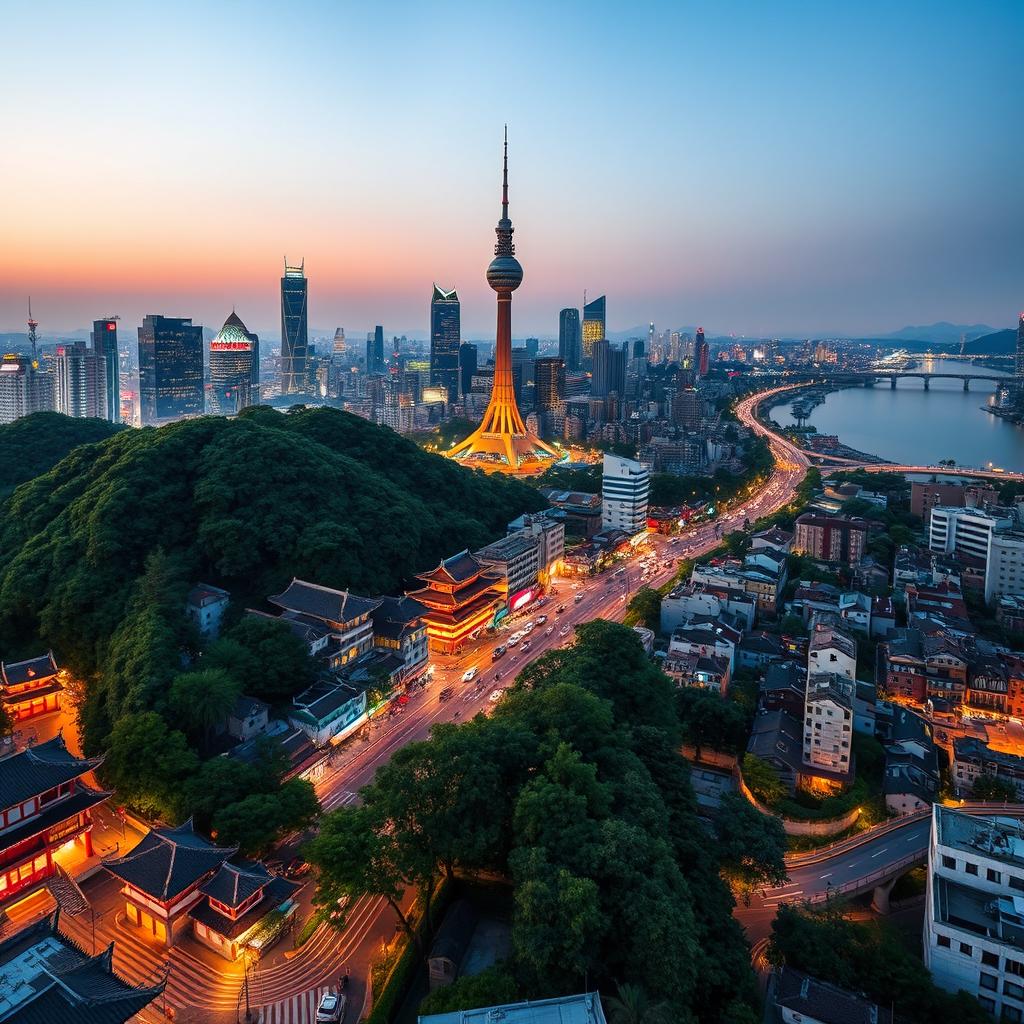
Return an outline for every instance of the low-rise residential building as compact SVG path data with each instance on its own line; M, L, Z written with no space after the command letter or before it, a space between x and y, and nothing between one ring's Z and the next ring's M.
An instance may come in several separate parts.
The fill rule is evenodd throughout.
M868 528L864 520L856 517L830 516L807 511L797 518L795 525L795 536L792 550L796 553L807 554L814 558L831 563L844 563L852 566L857 564L863 555L866 547Z
M740 620L745 631L753 627L757 600L742 589L705 583L695 583L691 580L677 586L662 599L660 625L662 633L669 633L693 615L717 616L724 612L728 612Z
M940 775L937 751L933 743L922 747L909 740L887 746L883 784L883 791L888 810L893 814L902 815L918 812L933 804L938 797L940 782Z
M855 685L852 680L833 672L815 672L808 675L807 692L804 711L803 748L804 773L810 778L812 788L832 789L853 782L853 760L852 743Z
M690 652L677 651L668 652L663 664L663 671L679 686L692 686L711 690L723 696L726 694L731 676L731 667L728 659L724 656L706 655Z
M52 651L44 655L19 662L0 664L0 700L16 725L31 719L60 710L63 687L59 678L59 670Z
M807 668L802 664L792 660L768 666L759 688L759 709L766 711L785 711L798 722L803 714L806 695Z
M450 1012L419 1016L416 1024L494 1024L499 1021L503 1024L585 1024L607 1024L598 992L588 992L583 994L477 1008L465 1008Z
M823 618L840 622L844 627L870 635L872 599L867 595L857 591L843 591L830 584L800 580L789 607L792 613L800 616L809 628Z
M366 722L369 709L367 687L360 687L329 678L323 678L293 699L293 706L289 713L290 723L305 732L313 744L320 746L341 741Z
M750 739L747 746L747 752L767 763L774 769L789 792L793 793L804 771L800 719L782 710L762 712L755 716Z
M893 581L893 589L900 592L909 584L920 586L929 585L932 581L932 558L931 553L914 546L903 545L897 551L894 558Z
M562 558L565 548L565 525L563 516L553 514L557 510L550 509L537 513L525 513L509 523L507 528L510 535L521 532L529 534L538 538L540 570L548 575L555 571Z
M561 514L566 534L578 537L588 538L601 531L602 525L602 500L600 495L583 492L576 492L557 489L547 489L540 492L556 511Z
M976 781L982 776L998 778L1010 782L1016 789L1018 802L1024 802L1024 756L996 750L972 735L953 738L953 760L952 771L954 785L958 796L969 796Z
M773 1001L783 1024L893 1024L891 1012L860 995L852 993L788 967L783 967L776 974L771 989Z
M744 635L737 649L737 665L741 669L764 670L770 665L783 659L787 655L781 639L777 634L760 631Z
M817 625L809 637L808 666L809 676L819 672L828 672L837 673L851 680L856 678L857 645L852 637L835 627L824 625Z
M1008 674L1003 664L997 656L976 650L971 653L968 663L968 679L964 699L965 703L975 708L993 711L1000 714L1006 714L1009 683Z
M991 484L982 483L946 482L934 480L930 481L911 481L910 512L923 519L926 529L930 524L931 511L935 506L984 509L986 505L995 505L998 501L998 492Z
M998 598L996 605L996 620L1004 629L1011 633L1024 634L1024 595L1016 594L1014 595L1004 595Z
M967 686L967 657L955 639L941 632L926 634L915 628L896 628L879 647L880 666L885 676L882 681L886 694L922 705L930 697L961 703Z
M896 625L896 615L894 602L891 596L872 596L869 632L870 637L875 640L885 638Z
M186 615L196 626L201 636L213 638L218 636L222 620L230 601L230 592L209 584L200 583L189 592L186 602Z
M975 997L996 1020L1021 1022L1024 1018L1024 845L1017 822L998 817L980 818L937 804L933 806L929 846L924 934L924 962L937 986L951 992L962 990Z
M767 529L754 533L751 537L751 552L766 548L775 550L787 556L792 548L794 534L777 526L773 526Z
M240 742L245 742L265 732L268 726L270 706L262 700L241 694L227 717L226 728L228 735Z
M735 668L736 656L736 649L743 634L723 620L722 616L711 621L700 616L695 616L673 631L669 643L668 652L670 656L674 654L695 654L703 656L712 655L725 658L729 664L731 670Z
M424 607L411 598L404 597L383 597L371 614L373 625L373 642L375 648L389 650L401 658L404 666L402 681L406 683L422 674L427 668L429 655L427 629L424 619Z

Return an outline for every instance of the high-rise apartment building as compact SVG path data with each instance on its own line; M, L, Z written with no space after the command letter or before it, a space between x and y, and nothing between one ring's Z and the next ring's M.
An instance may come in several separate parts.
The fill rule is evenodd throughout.
M476 345L471 343L462 343L459 350L460 384L460 394L465 395L472 393L472 380L478 369L478 351Z
M379 375L385 373L384 340L383 329L382 325L377 325L372 333L368 333L366 347L366 373Z
M120 400L120 358L118 345L117 318L112 317L94 321L91 336L93 350L104 356L105 365L106 408L103 417L111 422L117 423L121 421Z
M602 295L584 306L583 312L582 335L582 357L585 362L589 362L594 343L604 339L606 335L606 296Z
M54 362L54 387L55 395L54 408L59 412L75 418L107 418L108 412L107 394L106 357L82 341L58 345Z
M835 672L812 672L808 676L804 708L803 763L810 770L807 774L813 776L817 770L822 772L827 780L841 784L852 776L852 739L856 682Z
M694 369L699 376L703 377L707 375L709 368L709 348L705 336L703 327L698 327L696 331L696 336L694 344L694 358L693 365Z
M602 528L623 530L632 536L646 529L650 476L648 468L641 463L605 453L603 461L602 494Z
M952 993L963 990L975 997L996 1021L1024 1021L1024 906L1021 901L1024 890L1024 850L1019 823L1005 817L979 817L934 803L928 853L924 940L924 961L936 985Z
M445 290L434 284L430 311L431 325L430 348L430 383L447 388L449 402L457 402L460 390L460 350L461 334L460 303L455 289Z
M192 319L147 315L138 330L140 397L141 420L143 425L157 425L184 417L202 415L204 408L203 361L203 331L201 326L192 324Z
M625 351L604 339L594 343L591 353L593 368L591 394L595 397L607 397L612 394L623 396L625 389L626 368Z
M565 308L560 311L559 318L559 358L563 361L566 371L570 373L576 373L581 369L582 349L580 315L579 310L575 308Z
M0 424L10 423L32 413L54 410L54 380L52 374L40 372L34 368L29 358L17 355L7 354L0 363Z
M806 553L817 559L830 562L841 562L851 565L857 565L863 556L866 545L867 525L863 519L849 517L831 516L810 512L798 517L795 524L795 535L793 549L794 553Z
M561 358L538 358L535 362L534 378L535 382L535 403L538 412L548 412L556 408L564 397L565 381L565 367Z
M673 396L671 407L673 424L688 431L695 431L700 428L703 414L703 402L698 391L693 388L683 388Z
M259 343L258 336L249 332L234 310L210 344L209 367L211 390L208 412L224 415L234 415L242 409L259 402Z
M281 282L281 395L305 394L309 388L307 298L307 279L304 273L304 260L297 266L289 266L285 259L285 271Z
M929 522L929 548L932 552L965 554L987 562L990 540L997 530L1009 528L1013 522L1008 518L1001 518L979 509L944 506L933 506Z

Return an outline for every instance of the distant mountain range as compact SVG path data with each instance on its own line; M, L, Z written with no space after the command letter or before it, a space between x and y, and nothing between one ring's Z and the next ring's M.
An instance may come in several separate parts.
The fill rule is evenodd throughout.
M876 340L889 341L906 341L925 342L935 344L960 344L961 337L965 336L968 342L981 337L997 333L999 329L984 324L962 325L945 322L939 322L928 325L918 326L907 326L897 331L876 336Z

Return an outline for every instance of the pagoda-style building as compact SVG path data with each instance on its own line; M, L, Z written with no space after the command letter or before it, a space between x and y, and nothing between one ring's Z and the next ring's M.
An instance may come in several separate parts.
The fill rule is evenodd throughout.
M48 713L59 711L62 687L58 677L59 670L51 650L45 655L24 661L0 664L0 699L16 724Z
M105 861L104 868L124 882L121 892L125 897L126 921L164 946L171 946L191 922L189 911L204 898L201 889L236 852L238 848L221 848L195 831L191 819L178 827L150 831L134 849L124 856Z
M58 931L59 911L0 942L0 1021L6 1024L56 1024L63 1022L78 1024L126 1024L163 992L167 975L157 984L147 987L133 986L113 971L114 942L96 955L90 955Z
M472 634L491 623L496 607L503 601L502 576L465 550L444 560L431 572L417 576L424 585L419 589L409 590L408 595L424 607L421 616L426 625L430 650L444 654L455 654Z
M98 767L102 759L84 759L76 757L67 750L61 734L51 740L0 760L0 905L19 899L42 885L55 874L57 854L78 855L81 860L92 856L92 810L111 795L87 786L81 778Z
M560 453L533 434L525 424L517 405L513 383L511 321L512 292L521 285L524 270L516 257L512 238L514 230L508 214L508 171L506 130L504 154L502 213L496 229L495 255L486 272L488 283L497 294L497 319L494 375L490 399L479 427L445 454L449 457L472 468L509 474L532 474L542 472L562 457Z

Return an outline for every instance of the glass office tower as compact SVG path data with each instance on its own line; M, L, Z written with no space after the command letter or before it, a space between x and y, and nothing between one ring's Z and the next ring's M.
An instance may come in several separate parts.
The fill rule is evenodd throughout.
M119 355L117 329L117 319L112 317L93 322L91 339L93 349L104 357L105 363L106 403L105 418L114 423L120 423L120 394Z
M431 384L444 386L447 390L449 403L457 401L460 389L459 359L461 326L459 299L455 290L445 290L434 284L431 304L430 379Z
M285 259L285 273L281 280L281 395L302 394L309 390L308 354L307 293L307 281L304 271L304 260L297 266L289 266Z
M191 318L176 318L148 314L138 330L141 417L143 425L155 425L188 416L202 415L204 408L203 363L203 335L201 326L192 324Z

